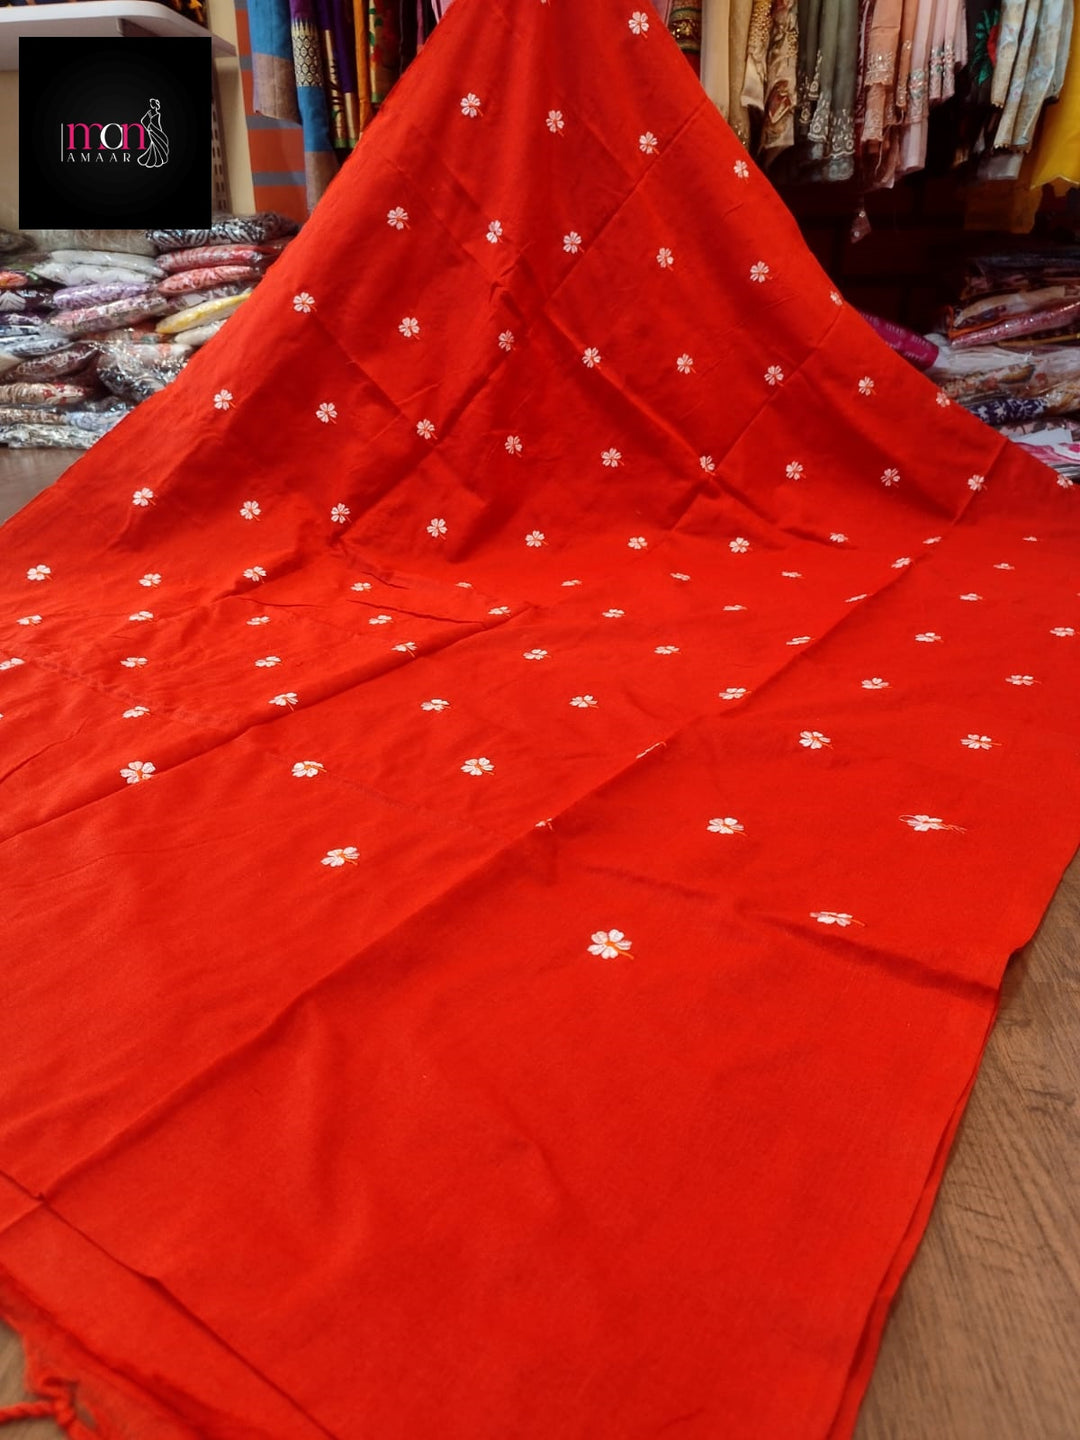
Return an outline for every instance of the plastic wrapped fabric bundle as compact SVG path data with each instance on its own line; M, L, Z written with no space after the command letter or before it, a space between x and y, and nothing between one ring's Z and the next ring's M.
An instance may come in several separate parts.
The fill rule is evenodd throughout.
M113 394L127 400L138 402L162 389L176 377L187 362L188 354L184 347L163 344L157 346L131 345L120 342L106 347L99 361L97 372L100 383Z
M202 290L229 283L250 284L260 279L260 270L250 265L219 265L178 272L159 282L157 289L160 294L170 295Z
M145 283L157 277L148 275L143 270L117 263L106 265L81 261L60 261L50 258L34 266L30 273L34 276L53 281L60 285L67 286L96 283Z
M122 229L59 229L55 230L26 230L20 233L23 242L32 244L42 251L76 251L81 254L88 250L122 255L126 258L135 255L152 257L155 249L148 239L145 231Z
M210 287L209 289L182 294L172 297L178 309L187 309L213 300L251 293L252 286L239 282Z
M160 268L168 275L183 271L221 265L245 265L253 267L262 266L276 256L277 251L269 246L263 247L235 244L223 244L197 247L166 253L159 257Z
M107 410L78 409L64 414L64 421L73 426L98 434L102 434L113 428L135 407L131 404L119 403L119 397L112 397L114 408Z
M13 448L59 448L88 449L98 437L95 433L64 424L31 424L0 428L0 444Z
M214 300L173 313L158 323L156 329L159 334L177 334L185 330L196 328L213 320L226 318L253 292L249 289L233 296Z
M96 265L108 268L120 266L145 275L150 279L160 279L162 272L155 258L136 254L100 250L64 249L53 249L48 257L55 262L82 265Z
M25 382L16 384L0 384L0 405L68 407L74 407L92 396L94 387L69 383L59 384Z
M28 247L31 242L25 234L0 228L0 254L8 254L15 253ZM43 250L48 246L42 246Z
M6 328L0 331L0 340L7 351L23 359L47 355L66 348L71 344L71 336L44 323L39 322L31 326Z
M98 354L98 345L82 342L48 354L21 361L8 377L9 383L24 381L43 381L74 374L87 368Z
M158 253L218 244L260 244L297 233L299 225L289 218L273 212L260 212L247 216L222 217L206 229L152 229L146 233Z
M189 348L195 348L200 347L213 337L226 323L225 318L181 332L175 337L174 343Z
M0 291L0 314L9 313L27 313L41 311L49 308L53 291L44 287L36 286L27 286L19 289L11 289Z
M129 299L150 293L150 287L146 281L124 281L126 282L93 283L61 288L52 293L52 303L55 308L65 310L84 308L88 306L106 304L119 300Z
M146 319L168 314L172 307L167 297L148 292L140 296L76 310L58 312L53 318L53 324L60 329L69 337L93 334Z
M69 412L29 406L3 405L0 409L0 426L27 424L56 424L63 423L67 420ZM76 412L70 412L73 416Z
M0 269L0 290L7 290L25 287L27 282L27 276L25 271L21 270Z
M936 359L936 346L924 337L900 325L862 311L862 317L889 346L919 370L929 370Z

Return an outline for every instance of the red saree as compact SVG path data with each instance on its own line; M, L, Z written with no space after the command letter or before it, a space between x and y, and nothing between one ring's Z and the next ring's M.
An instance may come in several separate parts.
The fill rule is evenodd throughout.
M1006 957L1030 936L1080 835L1077 551L1080 494L955 408L879 343L815 265L786 212L720 119L651 9L607 0L578 9L570 48L558 2L458 0L306 227L220 337L5 529L0 544L6 997L0 1012L0 1308L26 1335L35 1378L79 1440L647 1440L821 1440L849 1435L893 1290L918 1239L990 1024Z

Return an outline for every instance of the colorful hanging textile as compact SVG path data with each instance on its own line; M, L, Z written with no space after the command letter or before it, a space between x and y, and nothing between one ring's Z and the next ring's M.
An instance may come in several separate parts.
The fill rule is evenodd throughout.
M28 1339L32 1383L77 1440L565 1440L679 1435L687 1440L840 1440L850 1436L892 1295L917 1243L987 1035L1006 958L1031 935L1080 836L1077 552L1080 492L972 419L886 348L833 288L650 8L605 0L575 10L572 46L558 5L457 0L312 218L222 332L0 535L0 844L7 965L0 1035L0 1310Z

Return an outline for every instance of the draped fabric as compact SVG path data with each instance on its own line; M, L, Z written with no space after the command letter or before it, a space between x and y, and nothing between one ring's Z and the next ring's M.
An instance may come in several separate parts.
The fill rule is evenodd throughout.
M1077 552L1080 493L967 415L885 348L836 292L651 10L606 0L576 10L572 46L559 5L457 0L303 231L221 333L0 534L1 847L6 973L0 1020L0 1309L27 1337L34 1382L77 1440L526 1440L833 1439L850 1435L890 1300L921 1233L991 1023L1006 957L1031 935L1080 834Z

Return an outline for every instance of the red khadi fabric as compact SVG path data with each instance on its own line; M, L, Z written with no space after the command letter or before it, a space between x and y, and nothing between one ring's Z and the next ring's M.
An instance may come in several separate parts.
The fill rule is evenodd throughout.
M611 0L575 8L572 47L561 3L458 0L306 227L222 334L6 529L0 549L6 1001L0 1009L0 1307L28 1336L35 1385L67 1401L102 1440L646 1440L835 1440L850 1433L891 1295L917 1242L987 1033L1007 955L1030 936L1080 835L1077 548L1080 493L950 406L843 305L650 10Z

